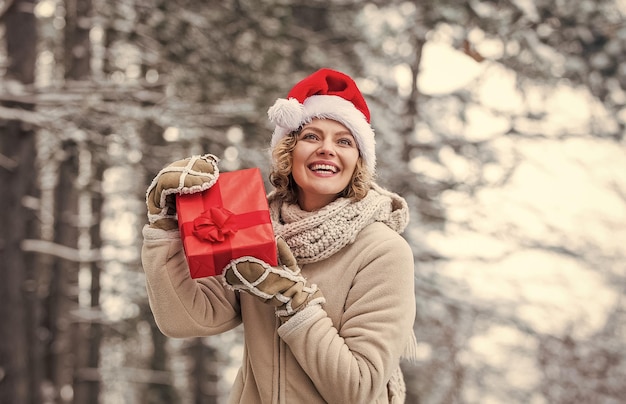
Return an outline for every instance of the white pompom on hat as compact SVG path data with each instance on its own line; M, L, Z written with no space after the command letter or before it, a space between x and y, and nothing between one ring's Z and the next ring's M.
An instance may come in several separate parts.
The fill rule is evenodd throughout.
M376 164L374 132L370 124L370 113L365 100L353 79L343 73L325 68L317 71L296 84L290 91L286 99L278 99L268 111L269 120L276 125L271 141L271 150L275 147L279 140L298 129L315 118L331 119L340 122L349 129L356 141L360 154L371 173L375 173Z

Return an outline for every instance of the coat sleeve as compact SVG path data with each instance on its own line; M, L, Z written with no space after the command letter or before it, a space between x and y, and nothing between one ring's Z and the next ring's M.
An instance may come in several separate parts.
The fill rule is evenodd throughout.
M141 257L146 277L146 284L150 306L159 329L167 336L179 338L220 334L235 327L241 323L238 298L233 292L225 289L219 277L210 277L193 280L190 276L178 231L165 231L145 226L143 232L144 239Z
M374 402L384 390L391 375L397 368L402 354L409 341L415 317L414 270L413 255L406 241L399 236L383 241L363 252L362 266L355 277L345 304L345 311L339 328L335 328L327 314L320 306L313 306L304 310L279 328L279 335L288 345L301 366L309 376L326 402L361 403Z

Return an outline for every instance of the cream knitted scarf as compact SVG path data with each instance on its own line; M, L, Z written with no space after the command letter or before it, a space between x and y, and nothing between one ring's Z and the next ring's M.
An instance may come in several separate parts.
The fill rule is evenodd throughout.
M299 264L313 263L328 258L355 240L359 232L368 225L378 221L384 223L396 232L401 233L408 223L408 208L405 200L398 195L385 190L373 183L371 188L365 198L355 202L347 198L339 198L318 211L310 212L301 210L297 204L285 204L275 198L273 193L269 195L270 208L275 234L285 239L295 256Z

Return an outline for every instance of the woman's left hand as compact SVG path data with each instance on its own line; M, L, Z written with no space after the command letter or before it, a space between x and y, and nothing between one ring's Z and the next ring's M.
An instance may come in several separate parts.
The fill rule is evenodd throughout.
M233 289L243 291L257 297L265 303L270 304L276 307L276 314L283 322L289 319L295 314L305 308L315 304L323 304L325 300L321 292L315 284L309 284L305 278L301 275L294 256L286 243L281 237L277 239L278 254L280 266L273 267L266 263L253 257L244 257L234 260L224 269L224 282Z

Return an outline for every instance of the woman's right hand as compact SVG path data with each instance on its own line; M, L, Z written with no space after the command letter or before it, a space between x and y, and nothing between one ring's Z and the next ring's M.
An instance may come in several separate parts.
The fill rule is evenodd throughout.
M151 227L166 230L172 230L178 227L176 212L175 194L189 194L204 191L214 185L219 175L218 163L219 159L210 153L200 156L195 156L174 162L163 168L154 178L146 193L146 201L148 212L148 219Z

